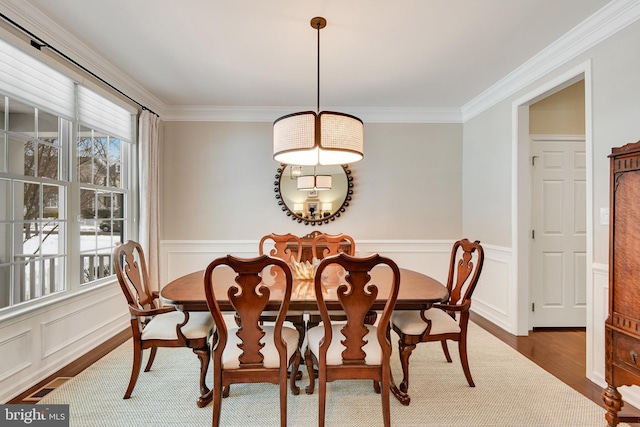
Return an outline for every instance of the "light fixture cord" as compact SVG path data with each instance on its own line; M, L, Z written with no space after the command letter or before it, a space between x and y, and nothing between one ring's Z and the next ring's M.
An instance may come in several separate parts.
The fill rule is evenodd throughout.
M317 113L320 113L320 106L319 108L320 102L320 27L321 25L319 20L316 26L317 28Z

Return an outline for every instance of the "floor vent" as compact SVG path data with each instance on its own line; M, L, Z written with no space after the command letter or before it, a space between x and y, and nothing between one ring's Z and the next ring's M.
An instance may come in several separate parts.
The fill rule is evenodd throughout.
M33 393L29 396L23 399L23 402L28 403L36 403L40 401L43 397L63 384L67 381L73 377L57 377L47 384Z

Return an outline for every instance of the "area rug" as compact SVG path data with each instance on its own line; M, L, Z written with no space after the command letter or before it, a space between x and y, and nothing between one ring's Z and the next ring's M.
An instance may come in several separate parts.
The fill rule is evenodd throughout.
M458 358L456 343L449 345L454 363L447 363L439 343L428 343L417 346L410 360L410 385L411 405L403 406L391 396L391 410L392 426L546 426L605 426L604 409L568 386L477 325L470 323L468 351L475 389L468 386ZM70 426L211 426L212 405L200 409L196 406L199 363L196 356L188 349L159 349L152 371L140 375L132 396L128 401L122 399L130 375L132 352L130 340L42 399L39 404L70 404ZM339 381L328 384L326 426L382 426L380 395L374 393L370 380L356 381ZM232 385L230 396L222 401L221 426L259 427L279 425L278 386L269 384ZM303 376L298 383L302 392L296 396L289 391L288 404L288 426L318 426L318 394L306 395L303 388L307 382L306 368ZM394 377L399 381L401 373L396 347L392 357Z

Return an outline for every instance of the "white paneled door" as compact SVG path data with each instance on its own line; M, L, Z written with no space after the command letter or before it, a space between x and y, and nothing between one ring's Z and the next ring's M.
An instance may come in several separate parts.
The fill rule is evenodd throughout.
M531 189L531 235L530 290L533 327L566 327L585 326L586 322L586 160L584 139L578 140L574 138L559 138L555 140L532 138L531 147L532 160Z

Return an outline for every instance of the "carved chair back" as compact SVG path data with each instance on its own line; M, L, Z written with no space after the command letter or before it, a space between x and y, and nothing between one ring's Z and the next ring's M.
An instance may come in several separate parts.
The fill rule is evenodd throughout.
M265 246L269 241L273 241L273 247L269 252L270 256L282 259L287 263L291 262L293 260L300 262L302 254L302 243L301 238L290 233L282 235L272 233L262 237L259 244L259 255L265 255ZM292 252L292 247L297 248L296 252Z
M449 295L448 305L461 305L471 301L472 294L475 289L483 267L484 255L483 249L479 241L472 242L465 238L454 243L452 248L449 273L447 284Z
M364 365L365 353L363 346L367 343L362 340L368 331L366 319L375 301L382 299L386 302L377 326L378 341L381 346L383 360L388 360L391 353L391 345L386 335L386 331L398 294L400 283L400 273L398 267L391 259L383 257L377 254L364 258L353 257L341 252L338 256L324 259L320 264L316 273L314 283L316 297L321 318L324 324L325 339L320 348L320 357L325 354L331 341L332 335L331 316L327 308L321 275L324 269L335 264L341 266L346 272L343 283L338 286L336 290L337 298L342 310L345 314L346 322L340 331L346 339L342 343L346 348L342 355L343 365L350 366ZM390 281L383 289L388 289L387 294L380 294L380 288L374 283L370 283L370 277L369 273L375 266L385 265L391 270Z
M210 263L205 271L204 278L205 297L210 311L217 326L217 340L214 345L212 355L214 370L213 393L213 426L219 425L220 419L221 396L228 397L230 385L234 383L251 383L266 382L280 385L280 410L281 424L286 425L287 378L289 365L293 364L290 382L293 393L297 394L300 390L294 385L300 357L298 345L299 334L290 328L283 327L291 296L293 280L290 269L284 260L264 255L253 258L240 258L228 255ZM215 270L219 268L231 268L236 274L234 283L225 283L226 295L236 313L238 326L230 331L224 319L215 294ZM262 279L264 272L271 268L277 268L284 277L283 285L274 290L265 285ZM262 313L266 310L274 310L274 305L278 306L274 325L262 325Z
M130 240L124 243L117 243L113 253L113 264L118 281L128 303L131 307L144 309L157 307L154 300L158 297L150 288L148 273L143 249L139 243Z
M331 235L322 233L315 236L312 241L312 256L317 259L322 259L328 256L336 255L340 253L346 253L349 255L355 255L355 241L350 235L342 234Z

